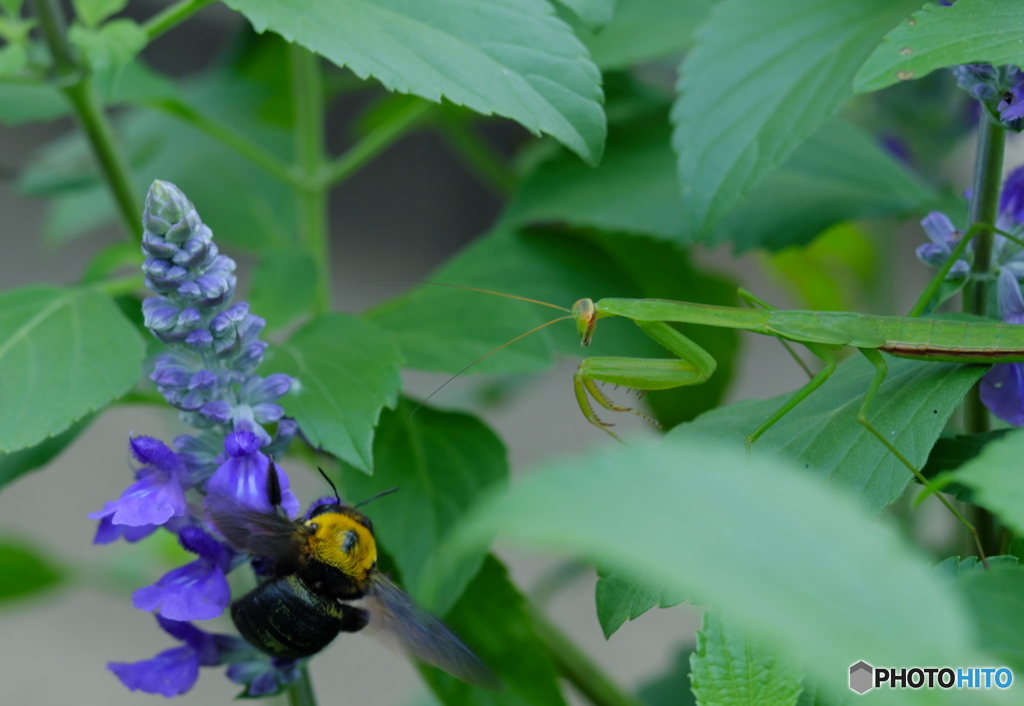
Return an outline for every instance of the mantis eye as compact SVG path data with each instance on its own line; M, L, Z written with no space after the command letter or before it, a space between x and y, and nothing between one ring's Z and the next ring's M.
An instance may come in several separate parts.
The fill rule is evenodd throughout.
M358 542L358 537L355 531L349 530L345 532L341 547L343 552L350 553L355 547Z

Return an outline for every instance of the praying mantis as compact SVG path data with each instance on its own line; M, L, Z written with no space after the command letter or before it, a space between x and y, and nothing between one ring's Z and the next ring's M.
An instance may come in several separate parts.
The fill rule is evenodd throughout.
M747 448L824 383L837 368L835 352L845 346L857 349L876 368L855 418L930 490L935 490L926 478L869 420L868 411L888 372L882 352L895 356L930 361L987 364L1002 362L1024 362L1024 326L980 319L968 321L920 317L971 238L982 230L994 231L1024 246L1018 239L991 226L978 223L963 236L946 263L928 285L908 317L880 316L841 312L779 310L742 289L738 293L751 309L655 299L579 299L570 310L544 302L483 290L476 291L519 299L567 311L567 315L546 323L512 340L511 344L543 327L572 318L583 346L591 344L599 319L619 316L630 320L644 333L675 356L667 359L646 359L610 356L583 358L574 375L574 393L586 420L619 439L595 413L591 400L609 411L636 411L613 402L599 389L598 382L623 386L644 392L706 383L714 371L717 363L709 353L671 326L671 322L738 329L775 337L793 353L788 343L801 344L824 363L822 370L816 373L777 410L746 437ZM975 528L940 493L935 494L971 532L984 562L984 554Z

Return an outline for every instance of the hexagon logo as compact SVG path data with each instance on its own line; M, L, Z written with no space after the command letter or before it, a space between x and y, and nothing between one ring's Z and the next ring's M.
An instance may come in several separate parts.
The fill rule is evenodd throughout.
M849 685L850 689L860 694L864 694L873 688L873 667L864 661L859 661L850 667Z

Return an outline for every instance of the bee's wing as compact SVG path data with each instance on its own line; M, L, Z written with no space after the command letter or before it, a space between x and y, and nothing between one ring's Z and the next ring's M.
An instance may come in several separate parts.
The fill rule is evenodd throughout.
M370 627L387 646L392 647L391 642L397 642L398 646L418 659L437 667L468 683L491 689L500 688L500 682L486 665L443 624L413 602L411 598L381 574L373 573L369 580L366 606L370 613Z
M257 511L242 505L232 498L222 496L212 497L208 501L209 518L231 546L240 551L271 558L277 564L292 561L301 548L305 538L306 529L300 524L289 520L279 514Z

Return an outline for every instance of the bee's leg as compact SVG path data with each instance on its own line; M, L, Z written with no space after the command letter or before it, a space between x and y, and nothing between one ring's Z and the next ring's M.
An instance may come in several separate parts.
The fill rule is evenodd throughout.
M347 604L340 604L339 609L341 624L340 631L347 632L358 632L367 626L370 621L370 615L369 611L359 607Z

